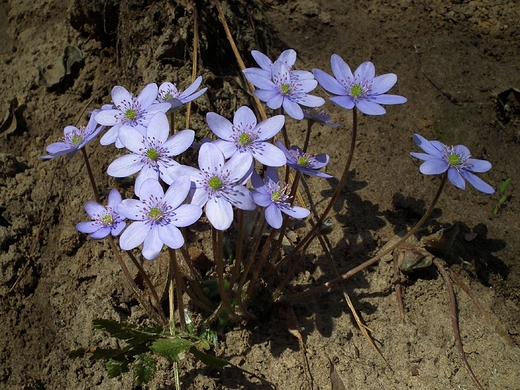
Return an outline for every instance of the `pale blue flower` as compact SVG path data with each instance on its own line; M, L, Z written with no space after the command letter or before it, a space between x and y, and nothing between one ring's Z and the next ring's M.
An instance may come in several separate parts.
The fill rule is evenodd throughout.
M278 115L267 119L257 124L257 119L253 111L248 106L242 106L236 112L232 123L227 119L213 112L209 112L205 118L210 128L220 139L213 142L222 152L226 159L238 154L244 153L248 153L262 164L269 166L281 166L285 164L286 160L284 154L275 146L267 141L276 135L284 125L285 119L284 115Z
M171 107L170 112L178 110L182 105L195 99L201 96L206 92L207 88L204 88L198 91L196 91L200 86L202 82L202 76L200 76L184 91L179 91L176 86L177 85L170 82L165 82L159 87L158 94L156 99L159 104L165 102L170 103Z
M289 70L288 66L283 61L276 61L271 68L271 77L267 79L264 75L257 73L245 73L246 77L254 86L259 88L253 92L260 100L266 102L267 106L272 109L277 109L283 106L286 113L293 118L299 120L303 119L304 115L300 105L308 107L317 107L322 105L326 102L320 97L307 94L316 88L317 82L311 73L306 71L298 71L298 73Z
M254 50L250 52L260 68L247 68L242 71L246 76L250 74L256 74L262 77L269 79L271 78L272 71L271 70L273 63L266 55L258 51ZM276 61L284 63L291 72L295 63L297 56L296 52L292 49L288 49L281 53L281 54Z
M427 175L440 174L448 171L448 178L452 184L461 189L465 189L465 179L474 187L478 190L487 194L492 194L496 191L472 172L479 173L486 172L491 169L492 165L487 160L472 159L469 150L466 146L460 145L452 146L448 147L439 141L429 141L416 133L413 138L417 145L427 153L410 153L412 156L425 161L420 167L420 172Z
M339 127L343 124L331 123L332 116L326 113L323 109L319 108L308 108L303 110L304 118L314 123L314 122L329 127Z
M141 134L137 129L129 127L124 131L120 133L120 138L122 145L131 151L131 154L123 155L112 162L107 169L107 174L114 177L125 177L139 172L134 186L136 194L139 194L140 187L146 179L151 178L158 180L159 177L168 184L172 182L169 176L165 174L165 170L169 167L175 165L180 165L172 158L187 150L192 145L195 134L193 130L183 130L169 137L169 126L167 117L164 113L158 112L150 121L145 135Z
M297 170L306 175L327 178L331 178L334 176L318 171L329 163L329 156L326 154L311 155L313 154L303 152L303 150L297 146L293 145L289 150L285 147L281 141L276 140L276 144L285 155L287 160L287 165Z
M251 192L251 197L256 204L265 208L265 218L268 224L275 229L279 229L282 225L283 219L282 212L294 218L300 219L305 218L310 214L310 210L297 206L292 206L289 199L291 199L287 193L288 185L281 186L276 168L268 167L265 174L265 183L262 178L254 171L251 180L255 191Z
M192 167L180 165L169 168L167 172L173 180L182 175L189 175L193 183L190 200L194 204L205 207L205 213L210 223L218 230L225 230L229 228L233 220L233 212L232 205L243 210L253 210L255 205L250 196L250 192L245 186L240 184L248 173L253 161L251 155L247 153L237 154L225 162L223 153L212 143L205 143L200 146L198 161L200 170Z
M329 98L330 101L339 106L346 109L352 109L356 107L365 114L370 115L381 115L387 112L380 104L387 104L389 105L406 103L407 99L401 96L385 94L397 83L397 76L393 73L375 76L375 66L369 61L365 62L358 67L354 73L342 58L338 54L333 54L331 58L331 66L335 78L320 69L313 69L314 75L320 84L324 89L332 94L337 95Z
M189 177L183 176L174 181L165 194L160 182L151 178L143 182L139 196L140 200L130 199L123 200L119 206L120 214L133 221L125 230L118 241L122 250L131 250L143 243L142 255L148 260L153 260L160 252L164 244L173 249L179 249L184 243L183 233L177 228L190 226L200 218L202 211L199 206L192 204L183 204L189 192L191 184Z
M99 127L94 117L99 110L94 110L87 125L88 126L78 128L74 126L66 126L64 129L64 135L61 142L54 143L49 145L45 150L51 155L41 156L42 159L49 159L65 155L69 158L71 158L83 147L100 133L104 129L104 125Z
M158 87L154 82L146 86L137 97L132 96L126 89L120 86L115 86L112 90L111 95L114 107L105 105L103 109L98 112L95 118L98 123L107 126L112 126L104 135L100 141L102 145L108 145L115 142L116 147L122 148L123 146L120 140L120 135L126 131L129 127L137 129L140 133L144 135L149 122L154 115L159 112L166 113L172 106L168 103L157 103L156 100L158 92Z
M85 203L85 210L92 220L88 222L81 222L76 225L76 229L81 232L88 234L93 239L100 239L104 238L110 234L113 236L118 236L126 226L124 219L117 210L122 199L120 194L117 190L112 189L109 194L106 207L92 201Z

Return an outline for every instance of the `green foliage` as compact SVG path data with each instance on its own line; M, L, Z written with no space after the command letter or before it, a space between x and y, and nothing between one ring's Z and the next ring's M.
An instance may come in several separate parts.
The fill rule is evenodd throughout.
M508 196L505 193L508 186L511 181L511 178L507 178L501 185L499 192L500 199L499 199L497 204L492 210L493 215L498 215L504 204L508 200Z
M150 382L156 370L156 361L151 357L143 353L133 364L133 371L135 379L135 385L141 385Z
M150 382L156 370L156 361L152 355L156 354L164 357L170 362L178 362L184 353L189 352L197 359L208 365L212 365L220 367L227 365L228 361L210 355L204 352L211 348L210 342L202 336L196 336L191 330L189 333L180 331L173 335L164 331L162 327L150 328L139 328L135 325L109 320L97 319L93 321L94 328L105 331L115 338L126 342L126 346L122 348L107 349L94 347L77 349L70 352L69 357L84 357L87 353L91 353L90 360L105 360L109 378L113 378L130 371L130 365L137 385L141 385Z

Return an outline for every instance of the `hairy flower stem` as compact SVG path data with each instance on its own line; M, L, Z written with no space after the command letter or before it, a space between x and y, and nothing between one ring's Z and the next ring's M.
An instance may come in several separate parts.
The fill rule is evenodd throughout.
M330 200L325 210L311 230L307 234L291 251L282 261L286 262L300 250L304 245L308 245L308 241L312 240L316 236L316 232L319 230L335 203L347 179L354 153L357 134L357 109L352 109L353 115L353 123L350 147L348 157L343 172L342 176L333 195Z
M155 302L156 309L161 317L166 324L168 321L165 316L164 312L161 306L161 303L156 290L148 275L140 263L135 257L131 251L126 251L127 255L128 255L141 276L151 292L153 298Z
M171 135L175 134L175 121L174 123L175 118L175 114L176 113L172 112L170 114L170 133Z
M307 119L307 129L306 136L303 147L302 149L304 153L306 153L310 140L311 131L312 127L315 122L315 121L311 119Z
M85 145L84 147L80 149L84 158L85 163L88 174L93 190L95 198L98 203L102 203L101 202L97 186L93 174L89 160L86 150L86 149Z
M232 288L238 279L240 272L241 263L242 263L244 231L245 226L244 225L244 211L240 209L237 210L238 218L238 234L235 255L234 268L232 277L230 281L230 287Z
M227 312L231 318L236 318L236 314L234 310L231 306L229 300L229 294L226 289L224 277L224 271L223 248L223 231L212 228L213 235L217 234L216 235L216 247L214 251L218 282L221 299L224 308Z
M312 241L308 240L307 244L302 248L297 257L286 274L283 280L274 293L269 304L269 307L276 301L282 292L288 282L292 277L300 261L304 255L308 247Z
M113 236L109 234L107 237L111 248L135 296L138 301L148 314L150 318L159 324L166 324L167 321L163 312L160 306L160 302L158 298L155 290L150 280L149 286L153 296L157 303L157 312L153 309L148 301L142 296L142 292L134 281L126 265L114 240ZM84 146L81 150L92 187L96 201L101 204L100 197L88 157ZM131 257L132 260L145 281L147 283L146 279L149 279L142 267L137 266L138 263L132 255Z
M142 292L136 284L133 279L115 243L114 238L110 235L108 235L107 238L110 246L134 294L137 300L141 305L147 313L150 318L158 324L166 325L167 321L165 322L161 316L153 309L148 301L143 297Z
M444 280L447 287L450 301L452 326L455 334L456 343L459 353L464 363L472 378L472 379L479 389L483 390L484 388L480 383L478 379L472 369L465 352L463 348L458 321L458 317L457 302L452 283L450 277L443 264L438 260L434 258L433 262L441 274Z
M380 254L356 267L344 274L326 283L315 289L313 289L294 295L290 297L291 300L304 298L317 293L327 291L334 285L348 279L357 273L374 264L387 254L390 253L402 244L410 237L417 232L417 231L424 223L433 211L446 183L447 177L447 173L445 173L442 178L439 188L429 208L418 223L402 238L389 248Z
M254 272L252 277L249 282L249 285L246 292L246 303L250 296L252 291L267 257L267 255L270 249L271 243L276 235L277 231L276 229L272 229L265 243L258 259L257 260L257 264Z
M285 146L288 148L290 147L290 143L287 131L285 121L284 124L281 130ZM284 111L283 107L281 107L277 110L279 115L284 115Z
M244 300L242 298L242 294L243 288L246 282L249 271L252 265L255 260L257 251L260 244L261 239L266 226L266 221L267 220L263 219L261 227L258 234L254 245L252 250L249 255L248 260L242 272L242 276L239 283L237 290L237 301L240 309L242 313L249 314L245 306Z
M186 320L184 311L183 294L183 283L181 273L179 268L176 254L175 250L168 247L169 255L169 279L170 285L169 289L170 301L170 328L174 327L174 320L173 285L175 286L175 290L177 297L177 303L181 328L184 332L187 329L186 324Z

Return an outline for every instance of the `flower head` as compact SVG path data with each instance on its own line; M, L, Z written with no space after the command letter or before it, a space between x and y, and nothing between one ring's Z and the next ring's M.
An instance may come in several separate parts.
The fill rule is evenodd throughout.
M282 106L287 114L295 119L300 120L304 117L301 105L308 107L317 107L322 105L326 102L321 97L306 94L316 88L317 82L311 73L306 71L291 71L284 61L276 61L271 67L271 73L270 78L266 78L264 73L244 71L245 76L253 85L259 89L254 91L254 94L262 101L266 102L267 106L272 109L277 109Z
M329 161L329 156L325 154L312 155L312 154L303 152L303 150L297 146L292 146L288 151L281 141L277 140L276 141L277 146L282 150L286 157L287 161L287 165L301 172L306 175L327 178L332 178L333 176L327 174L319 171L319 170L327 165Z
M153 260L160 252L164 244L173 249L180 248L184 243L183 235L178 228L191 225L200 218L202 211L199 206L192 204L183 204L190 189L190 178L185 176L177 179L165 193L160 183L153 179L148 179L143 182L139 196L140 200L130 199L123 200L119 207L120 214L133 221L122 234L119 241L122 250L131 250L144 242L142 253L147 260Z
M258 51L254 50L250 52L260 68L248 68L243 71L247 78L247 74L256 74L262 77L269 79L271 78L271 70L273 63L266 55ZM281 54L276 61L284 63L291 72L291 70L295 63L297 55L293 49L288 49L281 53Z
M179 109L182 105L195 99L199 97L206 92L207 88L204 88L198 91L196 91L200 86L202 82L202 76L200 76L184 91L179 91L174 83L167 82L163 83L159 88L158 93L156 100L159 104L160 103L166 102L171 104L171 108L170 111L175 111Z
M362 112L368 115L381 115L387 112L380 104L389 104L389 105L406 103L407 99L401 96L385 94L393 87L397 80L397 76L393 73L375 76L375 66L369 61L365 62L358 67L354 73L342 58L338 54L333 54L331 58L331 66L335 78L319 69L313 69L314 75L322 87L327 91L338 96L330 97L329 100L335 104L346 109L351 109L356 107Z
M113 126L105 134L100 141L102 145L108 145L115 142L117 148L122 148L123 146L120 140L120 135L130 128L135 128L144 135L151 118L158 112L166 113L171 107L169 103L157 103L156 99L158 92L157 84L153 83L146 86L137 97L132 96L126 89L120 86L115 86L112 90L111 94L114 107L106 106L98 112L95 118L98 123L107 126Z
M304 118L310 121L318 123L325 126L332 127L339 127L343 124L331 123L332 116L326 113L323 109L319 108L308 108L303 110Z
M139 195L139 190L142 184L146 179L151 178L157 180L159 177L169 185L172 179L164 172L169 167L175 165L180 165L172 158L185 151L190 147L194 139L194 130L184 130L179 132L168 138L169 130L169 126L167 118L165 114L160 112L151 118L145 136L134 128L129 127L119 135L122 144L133 153L119 157L110 164L107 170L107 174L114 177L125 177L133 174L139 172L135 184L135 192Z
M104 238L110 234L113 236L117 236L122 232L126 225L123 218L118 211L119 204L121 203L121 195L117 190L112 189L109 194L106 207L91 201L85 204L85 210L92 220L89 222L81 222L76 225L77 230L83 233L89 234L89 237L96 239L100 239Z
M189 175L193 183L191 202L205 208L206 215L211 224L218 230L227 230L231 224L233 219L232 205L243 210L253 210L255 205L250 196L248 189L240 183L248 173L252 164L252 156L246 153L237 154L224 163L224 154L212 143L205 143L200 146L198 161L200 170L195 168L181 165L169 168L167 173L174 179L182 175Z
M474 187L478 190L487 194L491 194L495 192L493 188L475 175L472 173L479 173L486 172L493 166L487 160L472 159L468 147L461 145L451 146L449 147L438 141L429 141L416 133L413 138L418 145L425 153L418 153L412 152L411 155L425 161L420 167L421 173L428 175L439 174L447 171L450 182L458 188L465 189L465 179Z
M243 153L248 153L262 164L269 166L281 166L285 164L286 160L283 152L267 141L278 133L284 125L285 119L283 115L278 115L270 118L257 124L256 116L250 108L246 106L242 106L236 112L232 123L225 118L215 113L211 112L207 114L206 119L209 127L220 139L213 142L222 152L226 158Z
M282 212L296 219L306 218L311 213L307 209L300 207L291 205L290 200L291 199L287 193L288 185L281 186L276 168L268 167L265 174L265 183L255 171L252 176L252 184L255 190L251 194L253 201L258 205L265 208L265 217L268 224L275 229L279 229L283 223Z
M66 126L64 129L64 135L61 142L54 143L49 145L45 150L51 155L41 156L44 159L49 159L65 155L69 158L72 158L78 151L99 134L104 129L104 125L99 127L94 117L99 110L94 110L87 125L88 126L78 128L71 126Z

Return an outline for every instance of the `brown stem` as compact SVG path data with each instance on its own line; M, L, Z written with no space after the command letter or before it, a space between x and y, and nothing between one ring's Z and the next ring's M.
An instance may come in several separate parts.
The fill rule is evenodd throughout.
M133 279L124 261L121 256L112 236L108 234L107 238L115 257L119 264L137 300L145 310L151 319L157 323L165 325L160 315L155 312L148 301L143 297L142 292L136 284Z
M216 264L219 289L223 306L230 316L230 317L235 318L236 314L234 310L231 306L229 300L228 292L226 291L224 275L223 247L223 231L219 230L213 228L213 231L216 231L216 244L217 242L216 250L214 252L216 256L215 260Z
M101 202L98 190L93 174L89 160L86 150L86 146L84 146L84 147L80 149L84 158L85 163L89 178L91 183L95 198L98 203L102 203Z
M151 281L148 275L140 263L135 257L131 251L126 251L131 260L146 284L151 292L153 298L155 302L157 311L165 323L169 322L166 317L162 308L161 303L159 298L155 287Z
M300 242L286 257L285 261L286 261L301 249L307 242L315 237L316 233L322 225L335 203L347 179L354 153L357 134L357 111L354 107L353 111L353 124L351 140L349 152L342 176L335 191L326 208L314 226Z
M357 273L376 263L383 257L397 248L416 232L425 222L432 212L441 194L447 179L447 173L445 173L442 178L439 188L429 208L418 223L402 238L393 245L373 258L365 262L342 275L324 284L317 288L302 292L291 297L291 299L300 299L320 292L327 291L334 285L348 279Z
M438 269L442 276L446 284L448 290L450 302L452 324L455 336L456 344L462 359L472 378L474 382L480 390L484 390L483 386L481 385L473 371L467 359L463 346L461 338L460 331L458 323L458 318L457 303L452 283L450 278L447 272L442 264L436 259L434 259L433 262Z
M183 292L183 284L181 275L180 270L178 265L176 253L174 249L168 247L169 254L170 260L170 283L174 283L172 282L175 281L175 289L177 297L177 305L179 313L179 317L182 330L186 330L186 320L184 311ZM171 312L170 315L171 318Z

